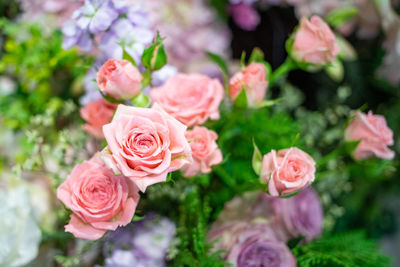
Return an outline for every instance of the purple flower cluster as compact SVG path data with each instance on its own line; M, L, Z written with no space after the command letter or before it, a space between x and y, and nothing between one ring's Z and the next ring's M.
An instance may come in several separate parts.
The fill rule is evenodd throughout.
M230 15L231 14L234 21L237 25L243 29L248 31L253 30L257 27L260 22L260 17L257 11L253 6L254 3L258 1L259 0L230 0L229 11Z
M122 267L127 266L146 267L150 266L157 267L162 267L166 266L166 254L175 235L176 229L175 224L165 217L161 217L153 213L150 213L142 220L127 226L119 228L108 236L104 246L105 267Z
M270 196L262 192L250 192L240 197L235 198L226 204L218 219L212 226L208 236L210 241L215 241L215 250L226 250L225 259L237 266L296 266L296 261L285 243L291 239L303 236L305 241L309 241L319 236L322 231L322 225L323 215L322 206L317 194L311 188L307 188L295 196L285 199Z

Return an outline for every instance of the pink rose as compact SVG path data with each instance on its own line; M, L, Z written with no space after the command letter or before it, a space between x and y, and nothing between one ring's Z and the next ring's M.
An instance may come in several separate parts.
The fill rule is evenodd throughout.
M144 192L147 186L160 182L165 181L168 173L180 169L184 164L191 163L191 156L190 147L185 137L186 126L181 123L166 113L157 104L150 108L139 108L119 105L111 123L104 126L103 130L108 146L102 153L103 159L109 167L129 178Z
M173 116L178 120L188 126L199 125L203 123L209 118L214 120L219 118L219 105L223 98L224 94L224 90L222 84L216 79L212 79L204 75L198 74L177 74L169 79L163 86L151 90L151 97L153 101L157 103L168 113Z
M301 19L299 28L296 32L294 38L294 43L292 49L292 55L296 61L318 64L322 65L333 61L340 51L339 47L336 43L334 34L327 24L318 16L313 16L310 21L305 17Z
M119 100L125 100L133 97L137 95L140 91L140 85L143 78L139 70L128 61L126 60L109 59L104 63L100 69L97 74L97 82L100 89L102 93L114 99Z
M87 123L83 125L83 129L88 133L95 137L100 138L104 138L102 130L102 126L110 122L112 118L117 105L110 103L101 97L100 99L90 102L85 106L80 109L81 116Z
M387 126L385 118L380 115L374 115L371 111L367 114L357 111L355 117L347 127L345 133L345 139L350 141L361 140L354 153L354 157L357 159L364 159L374 155L379 158L390 159L394 158L394 152L387 147L394 144L392 130Z
M312 183L315 177L315 162L309 155L296 147L293 147L288 149L283 149L276 152L274 149L263 157L260 179L262 183L267 183L269 193L273 196L283 196L298 191Z
M193 163L184 167L184 172L186 177L190 177L195 175L200 172L201 173L207 173L211 172L211 166L218 164L222 161L222 154L216 143L218 136L215 132L204 127L197 126L192 130L187 131L185 135L187 140L189 141L192 152L193 159Z
M91 240L95 240L101 238L107 230L114 230L119 226L125 226L132 220L139 198L138 190L136 186L124 177L120 176L115 176L112 171L103 164L96 154L93 158L78 165L74 168L68 178L61 184L57 190L57 197L74 213L70 216L71 220L65 227L66 231L71 233L76 237Z
M239 95L243 88L245 89L248 103L249 106L253 106L263 101L267 90L268 82L266 79L266 71L265 66L261 63L252 63L240 72L236 73L230 80L229 85L229 91L231 99L233 100Z

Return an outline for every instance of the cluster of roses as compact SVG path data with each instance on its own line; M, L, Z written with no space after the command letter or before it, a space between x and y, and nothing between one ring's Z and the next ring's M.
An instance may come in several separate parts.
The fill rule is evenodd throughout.
M89 133L107 141L107 146L89 160L75 167L70 175L58 189L57 196L72 212L70 222L65 228L77 237L92 240L102 237L107 230L115 230L118 226L126 225L131 221L140 197L138 191L145 192L147 187L153 184L166 181L168 173L181 169L186 177L192 177L199 173L210 173L212 166L221 163L223 156L216 142L218 137L217 133L202 126L208 119L219 119L219 106L224 97L224 88L220 81L200 74L178 74L172 77L161 86L151 89L150 96L153 104L151 108L134 107L122 104L117 105L108 101L124 103L142 94L141 90L148 81L132 63L126 60L109 59L97 73L97 84L104 98L87 104L80 112L86 123L83 128ZM294 147L277 151L273 150L257 163L261 182L267 184L269 193L273 196L280 196L292 194L311 184L315 176L315 162L308 154L297 148ZM318 17L312 17L311 20L303 19L293 37L290 55L300 66L322 67L335 59L339 52L334 35L328 26ZM393 143L392 135L383 118L370 114L366 116L360 113L347 130L349 140L362 140L355 153L356 157L361 158L371 155L388 158L393 157L386 146ZM244 91L249 106L255 107L262 102L265 96L269 80L266 68L263 63L252 63L235 75L229 80L229 95L233 101ZM154 64L155 57L149 61Z

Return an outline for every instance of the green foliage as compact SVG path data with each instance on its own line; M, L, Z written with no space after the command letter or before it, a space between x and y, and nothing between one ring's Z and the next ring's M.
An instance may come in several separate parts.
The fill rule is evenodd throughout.
M301 267L351 267L390 267L390 259L383 255L378 251L374 241L366 238L366 235L362 232L348 232L346 233L335 234L331 236L325 236L311 243L295 247L292 251L297 258L298 266Z

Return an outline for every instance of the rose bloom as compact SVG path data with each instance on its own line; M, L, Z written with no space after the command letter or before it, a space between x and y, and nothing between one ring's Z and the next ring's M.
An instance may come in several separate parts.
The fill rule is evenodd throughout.
M136 186L123 176L115 176L112 171L103 164L96 154L93 158L78 165L74 168L68 178L61 184L57 190L57 198L61 200L73 213L70 217L71 219L68 225L65 226L66 231L71 233L76 237L91 240L95 240L101 238L107 230L114 230L119 226L124 226L131 222L133 216L139 199L138 190Z
M219 119L219 105L223 98L224 94L224 90L222 84L216 79L212 79L204 75L198 74L177 74L165 82L163 86L151 90L151 97L152 101L157 103L168 113L173 116L178 120L188 126L201 125L209 118L214 120Z
M273 196L284 196L296 192L312 183L315 177L315 162L309 155L296 147L293 147L288 149L283 149L276 152L274 149L263 157L260 179L262 183L267 183L269 193Z
M222 154L216 142L218 136L215 132L204 127L197 126L192 130L187 131L185 135L189 143L190 141L191 152L192 150L193 163L189 165L184 166L184 174L187 178L195 175L200 172L201 173L207 173L211 172L211 166L219 164L223 160Z
M387 125L385 118L380 115L374 115L371 111L367 114L357 111L354 118L345 130L345 139L349 141L361 140L354 152L354 157L357 159L363 159L373 156L385 159L392 159L394 156L394 152L387 147L394 144L392 130Z
M313 16L310 21L304 17L301 20L300 25L294 36L294 41L292 49L292 55L296 61L318 64L322 65L334 61L336 56L338 55L340 51L339 47L336 43L334 34L327 24L318 16Z
M80 109L81 116L87 123L83 125L83 129L88 133L97 138L104 138L102 130L102 126L110 122L112 118L117 105L109 103L109 102L102 98L95 100L90 102Z
M185 137L186 126L181 123L171 116L166 113L156 104L151 108L139 108L119 105L111 123L104 126L103 131L108 145L102 153L102 157L106 164L117 173L121 173L125 176L129 178L144 192L147 186L160 182L165 181L168 173L179 169L184 165L192 162L190 147Z
M135 96L140 93L141 82L143 78L139 70L128 61L127 60L109 59L102 66L98 72L96 79L99 87L102 93L114 99L119 100L124 100L129 99Z
M243 87L246 92L247 100L249 106L253 106L263 101L265 96L268 84L265 67L262 63L255 63L253 62L240 72L236 73L230 80L229 85L229 93L232 100L236 99L242 90Z
M221 225L215 224L212 227L208 235L209 241L216 241L214 245L214 250L226 250L225 260L238 267L257 266L282 267L293 267L297 266L295 257L294 256L284 242L279 241L276 237L272 229L263 221L242 222L240 221L231 221Z

